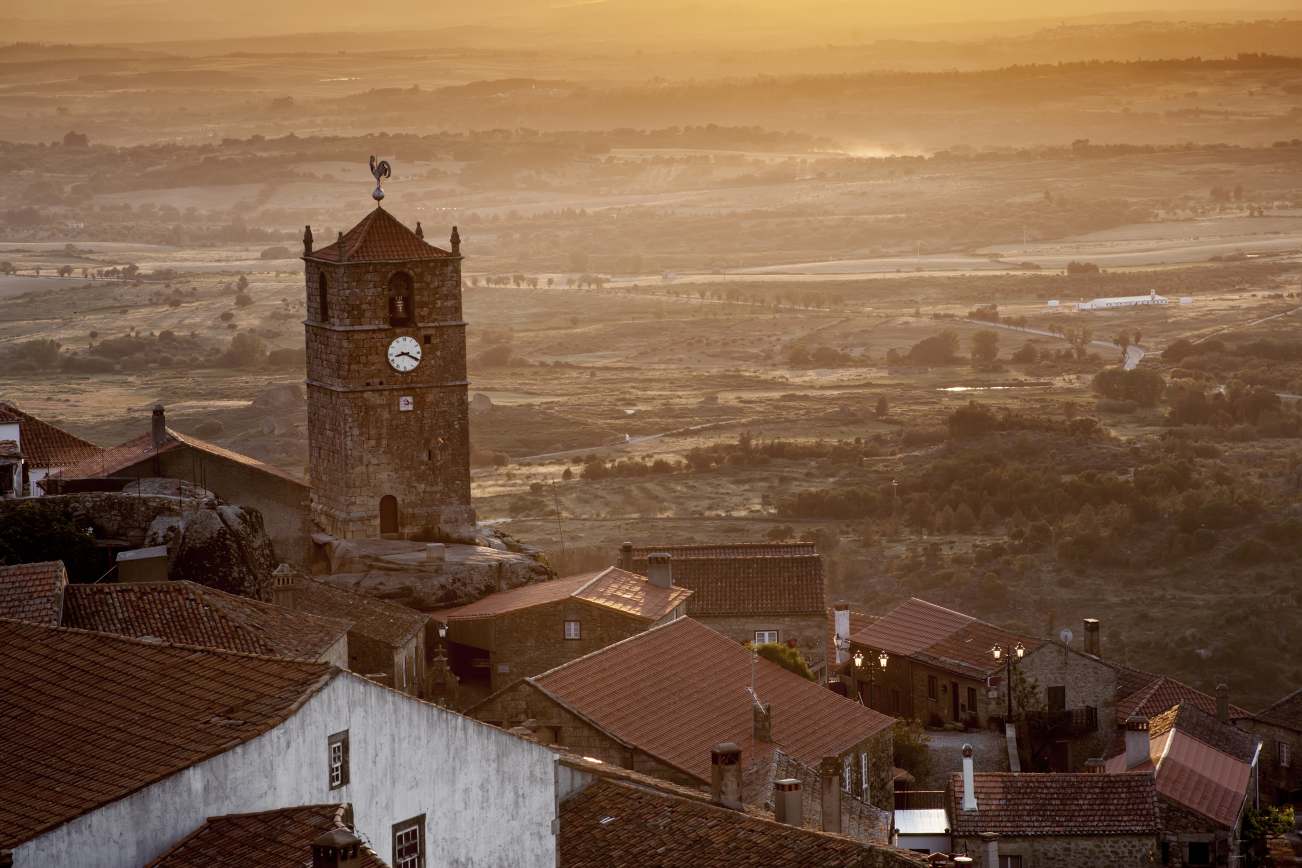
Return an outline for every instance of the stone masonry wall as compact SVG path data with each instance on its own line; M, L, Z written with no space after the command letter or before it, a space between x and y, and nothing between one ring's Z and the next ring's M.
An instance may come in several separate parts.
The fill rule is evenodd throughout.
M1302 733L1249 718L1245 718L1234 722L1237 727L1262 739L1262 744L1259 762L1261 789L1262 804L1286 804L1290 793L1302 791ZM1289 766L1281 766L1279 742L1289 745L1291 762Z
M812 668L825 661L828 639L828 622L825 615L807 615L777 616L762 615L734 617L693 616L700 622L741 643L753 643L756 630L778 630L780 642L784 643L794 638L802 655Z
M1157 842L1153 835L1001 837L997 841L999 856L1021 856L1023 868L1128 868L1153 865L1156 860ZM987 865L985 843L977 837L957 838L974 858L976 868L999 868Z
M1041 709L1048 708L1047 688L1062 685L1066 688L1066 707L1070 709L1093 707L1098 710L1098 732L1075 740L1071 746L1071 771L1081 771L1087 758L1104 756L1116 735L1115 705L1117 686L1116 671L1098 659L1070 649L1058 643L1047 643L1026 656L1018 666L1029 687L1033 689Z

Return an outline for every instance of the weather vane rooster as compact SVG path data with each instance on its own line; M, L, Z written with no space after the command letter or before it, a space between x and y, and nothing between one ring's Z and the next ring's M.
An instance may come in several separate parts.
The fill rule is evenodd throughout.
M371 196L379 203L384 198L385 194L382 188L383 179L391 176L391 168L389 162L384 160L377 161L375 155L370 155L370 168L371 174L376 178L376 186Z

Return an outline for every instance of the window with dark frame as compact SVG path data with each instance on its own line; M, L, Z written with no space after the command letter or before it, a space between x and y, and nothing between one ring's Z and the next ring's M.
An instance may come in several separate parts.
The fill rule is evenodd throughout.
M581 639L581 623L577 620L566 620L564 623L564 638L567 640L577 640Z
M425 868L425 814L393 825L392 830L392 838L393 868Z
M1023 868L1023 859L1021 855L999 855L999 868Z
M976 688L972 687L967 687L966 692L966 701L968 713L974 715L977 713L977 695Z
M1050 686L1046 688L1047 709L1051 712L1060 712L1066 710L1066 688L1064 684L1059 686Z
M1186 846L1186 864L1195 866L1211 865L1211 846L1209 842L1188 842Z
M339 789L349 783L349 732L345 730L328 736L329 786L330 790Z
M1291 768L1291 745L1287 742L1278 739L1277 744L1277 753L1278 765L1282 768Z
M929 700L938 700L938 682L937 677L933 675L929 675L927 679L927 692Z

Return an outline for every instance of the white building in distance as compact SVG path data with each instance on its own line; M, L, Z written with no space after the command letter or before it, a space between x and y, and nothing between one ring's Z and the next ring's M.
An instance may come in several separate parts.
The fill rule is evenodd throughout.
M1147 295L1096 298L1086 302L1078 302L1074 308L1078 311L1088 311L1154 305L1167 305L1169 300L1165 297L1157 294L1154 289Z

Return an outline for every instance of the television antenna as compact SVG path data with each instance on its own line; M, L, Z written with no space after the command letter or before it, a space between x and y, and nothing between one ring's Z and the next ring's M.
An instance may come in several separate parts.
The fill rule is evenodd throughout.
M1069 628L1063 628L1059 633L1059 637L1064 645L1070 645L1074 637L1073 631Z

